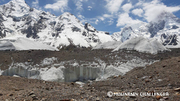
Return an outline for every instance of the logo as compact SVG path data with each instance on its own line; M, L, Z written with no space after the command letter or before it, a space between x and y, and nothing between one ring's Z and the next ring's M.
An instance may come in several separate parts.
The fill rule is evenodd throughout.
M109 91L107 94L108 97L113 97L113 95L114 95L112 91Z

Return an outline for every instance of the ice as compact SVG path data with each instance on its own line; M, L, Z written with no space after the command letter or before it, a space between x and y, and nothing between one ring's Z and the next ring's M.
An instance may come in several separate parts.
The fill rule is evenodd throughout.
M0 46L0 50L53 50L51 51L57 50L57 49L48 45L40 43L41 42L36 42L27 38L19 37L18 38L10 39L1 39L0 42L1 43Z
M160 51L164 51L168 49L165 47L159 42L155 39L149 39L141 37L136 37L138 38L133 38L129 40L127 40L127 41L123 43L115 49L112 51L118 51L120 49L137 50L136 51L149 53L154 54L158 53Z
M100 70L100 68L96 67L97 68L91 67L83 67L79 66L81 67L68 67L70 68L66 67L64 70L64 78L65 76L64 81L67 82L81 81L94 80L98 77L98 74Z
M85 83L79 81L75 82L75 83L80 85L80 87L83 87Z
M42 66L44 66L52 64L56 61L57 61L57 58L53 57L51 58L45 58L41 63Z
M0 40L0 50L15 50L15 48L11 42L7 40L8 41L4 40Z
M1 74L5 71L2 71L0 68L0 75L3 75Z
M155 62L147 62L139 58L135 58L137 59L133 59L125 63L118 63L121 65L117 66L113 65L108 65L110 66L105 67L105 69L100 69L104 71L99 72L103 74L99 74L99 77L95 80L99 81L100 80L105 80L109 77L114 76L124 75L125 74L129 71L136 67L143 67L147 65L149 65Z
M39 71L37 70L32 70L28 67L30 66L26 66L25 68L25 65L20 65L17 63L18 64L14 64L14 66L9 68L10 69L4 70L5 71L1 74L7 76L9 76L17 75L17 76L29 78L34 78L39 79L38 74L39 76Z
M1 71L0 69L0 72L1 74L7 76L16 76L29 78L36 79L44 80L48 81L65 82L77 82L75 81L85 82L89 80L105 80L110 77L113 76L123 75L127 72L131 70L136 67L143 67L147 65L151 64L155 61L146 61L136 57L126 62L117 61L117 62L109 64L102 60L97 58L95 61L91 62L81 61L79 62L75 60L67 61L63 61L59 62L58 63L57 58L53 57L51 58L46 58L41 61L40 64L31 65L33 64L31 63L26 62L24 63L16 63L12 62L12 63L9 68L9 69Z
M50 69L46 68L40 69L40 79L48 81L61 81L61 83L64 79L63 71L61 70L65 67L63 66L62 66L58 68L53 67L49 68Z
M122 42L120 41L109 41L101 44L99 44L92 49L114 49L118 47Z
M15 77L19 77L21 76L15 75L12 76Z

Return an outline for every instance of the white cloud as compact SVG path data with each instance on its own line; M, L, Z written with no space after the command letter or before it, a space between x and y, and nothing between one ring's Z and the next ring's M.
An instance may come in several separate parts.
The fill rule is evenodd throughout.
M136 9L132 10L132 12L134 15L138 15L136 16L142 17L142 15L144 11L140 8L141 9Z
M83 19L85 18L83 15L79 14L78 13L78 18Z
M87 20L82 14L79 13L76 15L77 17L82 23L87 22L88 18Z
M102 16L98 16L94 18L89 18L91 19L86 21L91 21L91 23L93 23L97 25L99 22L108 23L108 25L112 25L114 22L114 18L115 18L113 14L103 14ZM116 16L116 18L117 18L117 17Z
M47 9L51 9L55 11L59 11L59 9L62 13L63 12L67 9L68 9L68 0L55 0L57 1L53 4L49 4L45 5L46 10Z
M32 7L36 8L37 9L41 9L39 6L39 0L36 0L32 2Z
M105 18L110 18L114 15L105 14L102 16Z
M103 16L99 16L95 19L101 19L99 20L103 21L107 18L111 18L112 20L113 16L114 15L106 14L101 15Z
M106 19L104 17L98 17L98 20L99 18L102 22L103 21Z
M99 21L100 20L96 19L95 24L97 25Z
M128 13L122 13L124 14L120 14L118 19L116 27L117 25L119 27L120 26L131 25L136 24L141 22L143 22L139 20L135 20L130 17Z
M80 11L84 9L83 8L82 5L83 7L82 1L84 0L75 0L76 9Z
M134 5L137 6L142 6L145 2L145 0L140 0Z
M161 2L158 0L153 0L153 1L149 3L145 3L143 4L143 8L145 11L145 15L144 15L146 20L149 22L151 21L155 21L158 16L163 12L171 12L172 13L180 10L180 7L178 6L173 6L169 7L165 5Z
M83 10L83 2L87 2L89 0L74 0L74 4L76 5L76 10L81 11Z
M119 11L120 7L124 0L106 0L107 3L106 6L105 6L110 13L115 13Z
M109 25L111 25L115 22L114 21L112 18L108 21Z
M102 16L98 16L94 18L91 18L87 21L91 21L89 22L93 23L97 25L99 22L109 23L107 24L112 25L114 22L113 15L107 14L103 14Z
M129 13L130 9L134 8L133 7L131 3L128 3L122 6L122 7L125 12Z
M92 6L88 6L88 9L89 11L92 10Z

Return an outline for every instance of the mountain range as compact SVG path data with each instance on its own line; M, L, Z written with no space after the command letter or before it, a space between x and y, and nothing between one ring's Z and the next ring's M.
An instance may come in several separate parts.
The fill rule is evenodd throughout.
M14 41L22 39L18 37L23 37L23 41L24 40L29 40L34 41L37 43L49 45L56 48L60 48L64 46L73 45L80 47L93 47L106 43L105 47L116 49L119 45L119 44L123 43L127 40L130 40L137 37L142 37L148 40L152 38L155 39L163 45L168 48L180 48L180 19L171 13L167 12L163 12L155 19L157 20L147 23L144 22L129 26L125 26L120 32L116 32L111 35L107 32L99 31L92 26L88 23L84 24L79 20L72 14L68 12L66 12L59 16L54 15L44 11L38 10L27 5L24 0L12 0L6 4L0 6L0 41L9 40L10 43L4 45L13 44ZM23 45L29 43L22 43ZM0 47L7 47L1 45ZM109 47L107 46L112 45ZM25 42L31 42L27 41Z
M97 45L99 43L103 43L109 41L113 41L114 39L106 32L98 31L88 23L84 23L86 24L84 26L75 16L70 13L66 12L60 16L57 16L59 17L53 15L48 12L41 11L34 8L29 7L25 2L24 0L13 0L8 3L0 6L0 37L3 38L7 38L12 37L10 38L20 37L24 37L50 45L57 48L63 46L67 46L71 44L78 46L85 47L93 47Z
M125 26L127 27L123 28L121 32L117 32L113 34L113 36L115 39L123 42L129 39L141 36L147 38L154 38L158 40L160 42L165 46L171 48L178 48L180 45L179 41L180 39L180 19L176 17L176 16L171 13L163 11L154 21L147 23L142 23L130 26Z

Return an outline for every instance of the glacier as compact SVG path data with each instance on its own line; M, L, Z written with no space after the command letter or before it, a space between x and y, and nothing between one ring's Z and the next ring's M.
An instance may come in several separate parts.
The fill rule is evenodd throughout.
M0 75L3 75L1 74L5 71L2 71L0 68Z
M99 44L92 48L93 49L115 49L116 48L121 44L123 43L120 41L109 41L101 44Z
M0 50L15 50L16 49L13 45L9 40L0 40Z
M13 38L7 39L9 38L4 39L0 39L0 50L50 50L52 51L59 50L51 46L38 42L31 40L27 38L21 37L17 37L19 38Z
M136 67L137 67L145 66L151 64L156 61L146 61L141 59L137 57L134 57L134 59L132 59L124 63L125 62L117 62L114 64L107 65L107 63L106 63L100 59L94 59L97 61L91 62L80 61L82 62L80 63L75 60L68 61L54 62L57 61L57 58L53 57L51 58L46 58L39 64L32 65L34 64L28 62L22 63L16 63L12 62L12 63L9 67L9 69L1 71L1 75L9 76L24 77L34 79L38 79L47 81L66 82L73 82L80 81L84 82L90 80L104 80L112 76L124 75L127 72Z
M133 38L126 41L120 45L115 49L112 51L117 51L121 49L134 50L141 52L144 52L154 54L158 54L156 53L164 51L168 50L168 49L155 39L149 39L142 37L136 37L138 38Z

